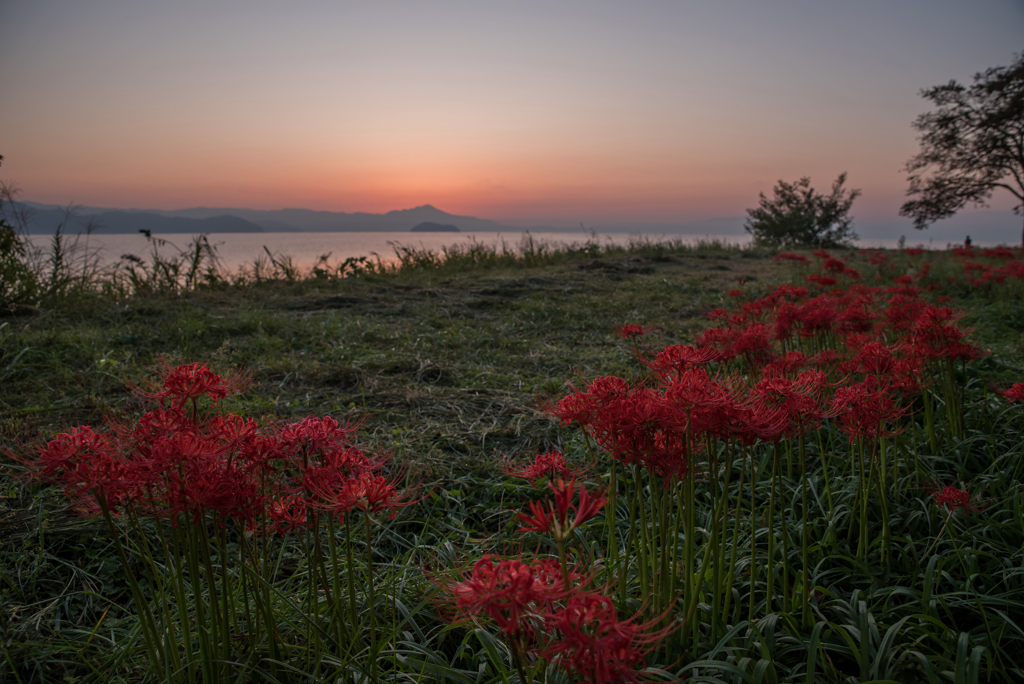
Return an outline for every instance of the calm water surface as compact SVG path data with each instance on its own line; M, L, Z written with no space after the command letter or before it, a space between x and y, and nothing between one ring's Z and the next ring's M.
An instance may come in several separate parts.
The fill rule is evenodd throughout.
M214 234L207 236L226 269L233 272L260 259L266 260L268 251L276 257L289 256L295 266L308 271L323 255L329 255L328 263L336 266L348 258L364 256L374 260L378 257L385 262L397 262L396 247L400 246L430 250L440 254L445 248L474 242L499 248L519 249L525 239L556 245L583 245L589 240L604 244L626 245L633 241L648 240L654 242L678 239L690 244L714 239L731 244L744 244L750 240L744 236L725 236L619 233L562 233L546 232L509 234L493 233L339 232L335 233L298 232L294 233ZM159 237L165 243L159 246L140 234L111 235L106 233L77 237L77 249L95 255L103 265L115 263L125 254L133 254L148 262L155 247L166 258L187 249L193 237L184 233ZM29 238L37 246L46 250L50 240L48 236L34 235Z
M518 250L527 238L552 245L581 245L589 241L605 244L625 245L642 240L657 242L678 240L690 245L715 240L731 244L747 244L750 236L721 236L688 234L592 233L543 232L506 234L499 233L319 232L298 232L293 233L215 234L208 236L224 267L231 272L252 264L258 259L266 260L268 251L277 258L288 256L299 269L308 270L324 255L328 255L328 264L337 265L349 258L363 256L388 262L396 262L396 246L430 250L440 254L445 248L474 243ZM103 265L115 264L124 254L132 254L148 262L155 248L165 257L171 257L188 248L193 236L182 234L162 236L159 245L140 234L113 235L95 234L90 236L78 236L76 245L79 255L87 251ZM896 248L897 240L861 240L858 246ZM34 235L29 238L33 244L45 250L51 241L48 236Z

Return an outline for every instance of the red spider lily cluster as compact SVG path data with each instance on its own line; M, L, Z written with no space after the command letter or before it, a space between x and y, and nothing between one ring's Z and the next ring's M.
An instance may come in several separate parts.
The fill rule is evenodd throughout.
M83 425L53 438L35 456L19 458L37 479L61 485L76 509L83 515L97 515L105 508L116 515L130 508L137 515L167 519L173 524L197 524L210 512L222 525L231 520L251 531L272 530L282 534L304 529L315 516L326 512L340 517L356 509L371 514L394 511L411 503L410 492L401 489L402 471L387 476L390 460L366 455L352 443L356 425L339 425L332 417L312 418L271 429L235 414L206 416L196 409L204 397L214 403L243 389L249 380L241 374L224 380L200 363L172 367L164 364L161 381L134 388L134 393L162 404L141 416L134 424L111 423L105 433Z
M643 326L636 324L626 324L616 328L614 332L618 337L631 340L646 334L650 332L651 328L644 328Z
M975 287L981 287L991 283L1001 284L1009 280L1019 280L1024 279L1024 250L1015 250L1005 247L977 250L971 247L961 247L953 250L954 255L963 260L962 269L969 283Z
M652 622L641 622L639 613L628 619L621 619L611 599L600 589L591 588L593 579L566 565L563 544L572 531L599 513L607 501L605 497L569 482L548 483L554 499L528 503L529 512L519 514L522 533L533 532L551 535L563 551L563 560L540 558L531 562L486 555L476 562L469 574L452 582L439 582L443 594L439 602L454 609L456 621L488 618L501 630L518 663L547 662L590 683L639 682L637 667L651 647L672 631L672 627L657 629Z
M1002 392L1002 394L1009 402L1013 403L1024 400L1024 383L1015 383L1008 389Z
M583 473L569 467L562 453L557 451L551 451L536 456L533 462L525 465L516 466L511 464L506 465L504 472L509 475L526 479L533 485L540 479L545 478L552 479L556 477L574 479Z
M978 508L973 501L969 490L961 490L951 486L948 486L940 490L934 491L932 495L939 507L945 507L951 513L959 509L968 512L974 511Z
M499 628L519 660L526 662L545 661L590 683L639 682L637 667L650 647L666 636L666 630L653 629L651 623L642 623L637 618L621 619L612 601L601 592L587 588L587 580L574 570L563 572L563 566L554 559L541 559L532 563L487 555L477 561L467 576L444 587L447 601L453 603L459 621L487 618Z
M808 257L804 255L800 255L792 253L780 253L774 257L774 261L778 262L785 261L789 261L801 264L805 264L809 263Z
M908 397L934 381L934 364L978 358L983 352L967 340L970 331L959 326L955 310L929 302L913 277L901 276L890 286L862 285L859 272L825 251L817 252L821 272L806 275L807 286L784 284L762 298L742 302L733 310L717 309L710 314L715 326L705 331L694 346L672 345L643 361L654 373L638 383L615 377L601 377L546 407L565 424L579 424L618 461L639 464L659 476L680 477L694 469L693 457L711 440L772 441L794 437L833 417L850 439L892 436L908 411ZM802 262L796 255L781 255L777 258Z

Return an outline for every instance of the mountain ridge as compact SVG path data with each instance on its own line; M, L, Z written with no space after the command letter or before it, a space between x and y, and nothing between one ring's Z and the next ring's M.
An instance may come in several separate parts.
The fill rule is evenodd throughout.
M57 226L63 224L65 232L83 232L91 220L94 233L121 233L148 230L161 233L278 232L405 232L422 223L454 224L461 232L503 232L520 230L488 219L450 214L429 204L377 214L365 212L335 212L298 208L268 210L198 207L175 210L141 209L114 209L88 206L76 207L69 213L67 208L31 202L18 202L32 214L28 233L53 233Z
M484 232L520 233L528 232L578 233L581 229L538 225L529 227L509 226L493 220L450 214L429 204L377 214L365 212L336 212L297 208L262 210L215 207L196 207L178 210L128 209L82 206L73 208L70 219L65 206L23 201L15 203L15 210L26 207L34 217L26 232L32 234L52 234L57 226L63 224L66 234L85 233L91 219L94 233L135 233L143 229L159 233L365 232L410 232L414 226L424 222L455 226L463 233ZM855 221L854 228L862 239L895 239L903 235L908 244L931 244L960 243L968 233L975 241L1014 244L1019 234L1019 219L1011 210L971 209L934 224L925 231L916 231L907 219L872 217ZM587 225L583 230L587 233L621 232L654 235L705 235L709 237L744 236L745 215L673 222L612 221L602 225ZM172 223L162 219L176 219Z

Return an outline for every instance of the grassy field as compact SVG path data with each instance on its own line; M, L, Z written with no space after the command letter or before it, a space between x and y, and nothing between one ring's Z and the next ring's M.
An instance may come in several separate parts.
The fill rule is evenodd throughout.
M518 256L470 246L439 255L402 249L393 269L357 263L302 275L286 263L263 264L239 278L158 277L156 267L114 287L77 283L31 313L0 319L0 437L8 448L0 512L2 678L8 681L602 681L599 675L478 614L462 615L445 595L485 553L575 562L576 584L607 594L623 619L633 615L654 638L628 671L656 681L1017 681L1024 676L1024 527L1020 437L1024 411L993 392L1024 380L1024 313L1020 278L982 280L953 255L895 252L872 264L872 254L839 253L867 285L887 286L910 274L926 301L945 297L964 313L957 324L986 355L951 369L951 395L928 390L908 399L898 436L867 446L890 456L888 481L855 471L856 450L830 421L798 443L808 471L794 473L798 441L708 446L673 500L667 475L616 473L594 433L558 421L545 407L602 376L619 376L638 386L658 387L631 341L615 336L617 325L642 324L646 359L669 345L691 345L714 323L708 313L755 300L820 268L773 260L771 252L714 245L638 244L626 250L589 244L562 251L531 244ZM200 360L223 377L243 367L253 378L249 390L221 401L219 409L277 427L314 415L359 422L358 447L390 457L389 482L414 487L416 503L390 518L365 515L366 535L332 527L262 542L259 577L227 561L250 543L242 532L216 532L206 564L225 574L201 580L154 551L170 531L125 514L111 532L103 517L76 517L59 488L25 483L22 461L47 439L74 426L132 422L151 406L125 387L146 384L161 358L172 366ZM592 486L617 494L598 517L557 543L517 532L517 513L549 492L504 473L510 458L520 464L552 449L562 452ZM154 646L125 569L140 577L139 595L181 617L152 617L153 630L175 645ZM971 506L945 508L932 494L948 485L971 494ZM717 370L753 381L753 369L723 363ZM812 589L800 593L800 574L809 563ZM181 585L160 585L161 573L181 578ZM223 625L210 616L223 598ZM274 617L246 617L251 605Z

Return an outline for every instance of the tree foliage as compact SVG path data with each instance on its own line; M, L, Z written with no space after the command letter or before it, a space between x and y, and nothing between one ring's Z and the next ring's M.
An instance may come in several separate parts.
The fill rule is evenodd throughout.
M1024 52L1011 66L991 68L974 76L974 84L969 87L953 82L921 91L921 96L935 104L936 110L919 115L912 127L921 132L919 153L907 162L909 186L907 196L915 197L902 205L900 215L913 218L915 227L920 229L937 220L950 217L967 204L985 206L995 190L1001 188L1013 194L1019 202L1014 209L1018 214L1024 206Z
M0 316L18 311L20 307L30 303L36 291L37 277L26 264L27 251L22 236L7 220L4 205L9 200L13 207L14 186L0 181ZM4 158L0 154L0 167Z
M858 237L851 227L852 219L849 214L853 201L861 194L860 190L848 190L843 188L846 178L845 171L834 181L830 195L818 194L810 185L810 177L805 177L794 183L788 183L780 180L774 188L774 199L769 199L761 192L759 207L746 210L750 217L745 224L746 231L754 236L757 243L777 247L800 246L833 247L847 245Z

